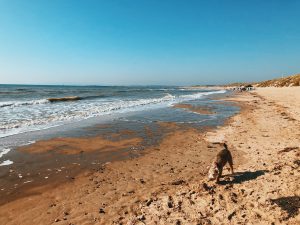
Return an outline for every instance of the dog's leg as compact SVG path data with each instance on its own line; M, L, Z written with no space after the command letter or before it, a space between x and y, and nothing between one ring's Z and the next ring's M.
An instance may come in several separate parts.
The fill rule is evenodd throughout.
M221 179L223 168L222 167L218 167L218 175L216 181L218 184L219 182L220 177Z
M233 162L231 154L230 155L228 162L230 167L231 173L232 174L234 174L233 166Z

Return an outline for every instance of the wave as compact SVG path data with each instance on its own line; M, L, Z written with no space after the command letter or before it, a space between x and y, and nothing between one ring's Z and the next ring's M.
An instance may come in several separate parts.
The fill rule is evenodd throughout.
M96 99L101 98L112 97L109 95L102 94L100 95L94 95L81 97L80 96L81 100L85 100Z
M219 91L215 91L201 92L197 93L188 95L182 95L180 96L181 98L189 100L201 98L203 96L214 94L221 94L226 92L226 90L217 90Z
M56 102L73 101L84 100L100 98L110 97L107 95L101 94L103 95L99 95L85 96L82 97L78 96L71 96L55 98L48 98L47 100L52 103Z
M10 149L6 148L2 149L0 149L0 159L2 157L10 151Z
M129 107L129 108L138 106L142 106L152 104L156 104L164 102L168 102L174 100L176 98L175 96L168 93L164 96L165 97L159 98L142 99L136 100L122 101L122 107L126 108Z
M15 107L27 105L30 105L45 104L50 102L46 99L41 99L39 100L22 101L14 101L0 102L0 108L7 107Z
M37 100L21 101L12 101L0 102L0 108L9 107L16 107L30 105L34 105L51 103L62 102L70 101L87 100L101 98L110 97L107 95L94 95L92 96L86 96L82 97L78 96L70 96L53 98L41 99Z
M78 96L66 96L68 97L54 98L48 98L47 100L52 103L53 102L60 102L69 101L73 101L82 100L82 98Z

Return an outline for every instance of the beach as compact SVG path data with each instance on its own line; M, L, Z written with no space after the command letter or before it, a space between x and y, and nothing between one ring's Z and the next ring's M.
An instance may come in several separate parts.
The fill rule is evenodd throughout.
M300 33L300 1L137 1L0 1L0 123L0 225L290 225L300 225Z
M34 157L41 157L45 162L58 151L62 161L69 157L79 158L90 152L97 163L83 167L73 162L67 170L69 174L58 173L65 168L57 168L52 161L51 173L62 174L54 177L43 174L43 181L28 187L22 177L23 186L18 192L2 198L0 208L0 224L150 224L299 224L300 220L299 210L300 182L300 128L299 86L288 88L260 88L255 91L224 95L222 101L241 107L240 112L219 125L203 127L199 129L195 126L183 126L175 122L157 122L157 129L147 129L146 139L158 131L162 133L154 144L141 145L146 136L139 137L130 130L122 129L114 134L113 139L109 139L105 136L85 138L79 137L64 137L38 141L29 145L18 148L21 153L30 154ZM220 142L226 142L233 156L235 174L231 176L225 169L220 184L207 180L208 167L218 151L222 149ZM182 110L193 110L198 114L214 114L210 108L192 107L186 103L178 106ZM118 153L109 152L110 162L102 163L95 158L109 154L103 149L98 149L97 145L108 145ZM87 157L85 162L91 162L92 158ZM120 148L132 148L120 152ZM8 171L12 176L16 175L14 171Z

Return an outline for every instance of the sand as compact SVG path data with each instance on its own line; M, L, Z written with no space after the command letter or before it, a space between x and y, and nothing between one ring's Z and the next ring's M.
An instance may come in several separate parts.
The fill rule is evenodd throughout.
M287 88L283 94L277 93L283 91L275 88L268 90L260 89L252 93L242 93L225 100L238 102L242 107L242 112L229 120L225 126L202 133L198 130L190 128L183 130L171 128L175 131L165 137L158 146L145 149L141 157L111 163L101 166L94 171L86 171L80 174L73 179L56 187L36 187L32 194L15 200L0 206L0 224L160 224L299 224L300 220L299 210L300 182L300 133L299 108L297 104L300 100L300 96L294 88ZM226 169L220 184L207 180L206 175L208 165L221 147L214 142L226 141L233 155L236 174L230 177Z
M216 113L210 108L201 106L194 106L190 104L176 104L172 107L177 108L179 108L191 111L196 113L203 114L212 114Z
M276 88L272 87L262 88L258 88L256 92L261 95L265 97L266 99L270 101L274 101L284 107L287 107L289 113L299 121L300 119L300 100L299 102L300 94L300 88L299 86L297 87L286 87Z
M75 154L87 152L92 152L96 151L100 152L107 151L115 151L121 148L128 148L132 146L139 146L142 140L139 138L135 138L119 140L111 140L95 136L97 137L83 138L56 138L49 140L42 140L30 145L19 148L20 151L28 152L33 153L56 152L60 154Z

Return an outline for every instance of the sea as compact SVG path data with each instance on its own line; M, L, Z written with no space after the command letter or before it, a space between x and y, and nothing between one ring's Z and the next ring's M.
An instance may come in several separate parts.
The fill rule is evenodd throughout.
M109 121L118 121L123 123L128 123L132 122L144 124L160 121L202 125L214 125L227 118L237 112L238 107L219 104L212 104L218 102L211 96L218 95L225 95L229 93L226 90L200 89L189 87L167 86L66 86L60 85L56 86L52 85L0 85L0 166L9 165L13 163L10 159L4 157L12 149L17 146L33 143L38 140L53 137L62 134L68 134L79 128L105 123ZM210 115L203 115L182 109L175 109L173 106L178 103L186 103L207 106L213 105L214 109L217 113Z

